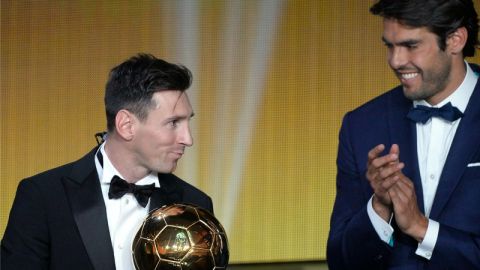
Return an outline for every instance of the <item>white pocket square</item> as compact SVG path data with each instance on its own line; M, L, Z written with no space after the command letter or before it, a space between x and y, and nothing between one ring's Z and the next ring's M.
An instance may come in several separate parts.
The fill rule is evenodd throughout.
M466 166L468 167L479 167L480 166L480 162L475 162L477 163L471 163Z

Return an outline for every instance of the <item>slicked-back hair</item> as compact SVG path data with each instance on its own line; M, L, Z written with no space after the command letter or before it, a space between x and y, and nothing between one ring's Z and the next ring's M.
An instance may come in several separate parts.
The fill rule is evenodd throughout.
M463 50L463 56L474 56L476 48L478 44L478 18L472 0L380 0L369 9L372 14L381 16L388 19L396 19L402 24L413 27L425 27L438 36L438 42L440 49L445 50L447 37L459 28L464 27L468 30L468 38L465 46Z
M107 130L112 132L115 128L115 119L116 115L120 110L125 109L131 112L141 121L146 119L150 110L157 105L152 99L153 94L158 91L173 90L185 91L190 87L192 80L192 75L189 69L181 65L172 64L157 58L150 54L139 54L113 68L110 72L106 87L104 100L105 104L107 121Z

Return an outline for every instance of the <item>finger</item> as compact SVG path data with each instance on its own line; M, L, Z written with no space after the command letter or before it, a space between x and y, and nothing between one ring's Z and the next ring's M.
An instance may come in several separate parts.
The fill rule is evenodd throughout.
M385 166L387 166L391 164L392 163L398 163L398 155L396 154L387 154L387 155L373 159L370 164L370 169L379 169Z
M399 177L399 178L395 183L396 189L403 194L408 198L412 198L415 197L415 191L413 183L407 178L405 177Z
M371 166L371 162L376 158L378 157L381 152L385 149L385 146L383 144L379 144L370 150L368 153L367 169L366 176L369 181L373 181L376 177L378 173L378 172L377 168Z
M399 157L400 151L398 144L392 144L392 145L389 152L391 154L397 154Z
M403 184L407 185L412 182L400 171L404 167L404 163L398 163L400 164L396 164L397 168L395 172L391 175L385 178L381 181L379 181L382 189L386 190L390 189L400 181L404 181L405 183ZM412 183L412 189L414 188Z
M366 177L368 181L372 184L374 184L378 182L379 182L380 179L378 177L378 171L372 170L368 170L366 174Z
M417 208L417 202L415 192L408 183L405 179L400 178L388 191L388 193L394 206L396 213L403 213L412 209Z
M385 147L383 144L380 144L376 146L368 152L368 163L369 163L376 158L384 151Z
M385 179L380 182L380 185L383 190L389 190L400 180L400 176L398 175L393 175Z
M404 168L405 164L403 163L389 162L391 163L386 164L382 167L377 168L372 165L367 170L366 176L370 183L374 185L379 184L381 184L384 180L397 174L401 176L404 174L400 171Z
M398 185L394 184L388 191L388 195L389 195L394 206L395 212L403 212L405 208L406 209L408 202L408 198L404 192L400 189Z
M381 169L378 174L381 177L379 178L385 179L394 175L398 173L401 173L401 171L404 167L404 163L391 163L383 167L381 167Z
M400 154L400 150L398 144L392 144L391 148L390 149L389 154L393 154L396 155L398 160L396 161L399 161Z

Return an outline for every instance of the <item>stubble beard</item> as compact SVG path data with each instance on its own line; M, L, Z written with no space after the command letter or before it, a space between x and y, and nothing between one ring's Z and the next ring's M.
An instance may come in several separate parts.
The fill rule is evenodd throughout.
M428 100L437 94L445 90L450 80L451 69L452 63L447 59L438 65L439 69L432 69L426 72L423 70L417 68L420 75L422 79L420 87L415 91L409 91L403 87L404 96L413 101L424 100Z

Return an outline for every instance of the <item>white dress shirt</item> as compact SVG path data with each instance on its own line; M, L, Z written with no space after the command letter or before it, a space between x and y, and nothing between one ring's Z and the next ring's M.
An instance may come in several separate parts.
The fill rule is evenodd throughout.
M424 124L420 123L416 124L418 162L422 184L425 216L428 218L431 210L442 171L456 131L461 119L451 122L445 120L437 117L432 117L429 121ZM465 61L466 69L466 75L461 85L448 97L438 104L433 107L441 107L449 102L463 113L466 108L478 79L478 75L473 72L469 65ZM440 224L433 220L429 219L427 231L425 236L422 242L418 244L416 254L425 258L430 259L434 250L438 236ZM392 245L392 235L394 231L390 225L377 215L372 206L372 198L367 204L367 212L374 227L381 240ZM414 106L421 105L432 107L432 106L425 101L413 101Z
M145 208L139 205L133 194L128 193L118 199L109 199L108 195L111 179L116 175L124 179L122 175L118 172L109 159L104 149L104 143L99 148L103 157L103 167L97 158L95 159L96 167L98 174L102 191L103 198L105 202L110 236L114 253L116 270L135 270L133 262L131 246L135 235L148 213L150 201ZM134 184L145 185L155 183L155 187L159 187L158 175L151 173Z

